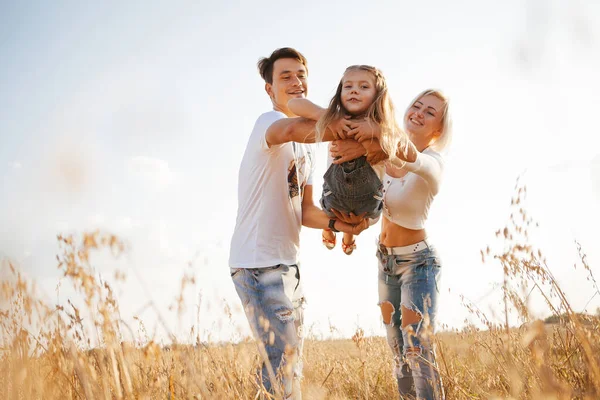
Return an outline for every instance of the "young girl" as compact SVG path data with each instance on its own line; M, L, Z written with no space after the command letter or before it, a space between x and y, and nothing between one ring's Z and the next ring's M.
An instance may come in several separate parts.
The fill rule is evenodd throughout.
M363 65L354 65L347 68L327 109L323 109L306 99L291 99L287 105L296 115L318 121L316 125L318 142L322 139L326 128L329 127L344 139L345 133L351 133L352 119L366 119L377 124L380 132L378 140L382 149L388 154L395 155L398 143L403 133L396 123L393 103L388 93L387 83L381 71L371 66ZM367 161L366 155L340 164L333 164L330 157L327 171L324 176L323 192L320 203L324 211L331 217L335 218L334 210L348 214L363 215L368 218L378 218L382 212L383 186L383 165L372 167ZM342 248L344 253L350 255L356 247L353 235L344 233ZM325 229L322 234L323 244L329 249L334 249L336 242L335 232Z

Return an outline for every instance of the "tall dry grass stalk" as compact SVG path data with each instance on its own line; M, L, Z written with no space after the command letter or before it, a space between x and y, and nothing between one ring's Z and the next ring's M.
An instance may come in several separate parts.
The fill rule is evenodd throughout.
M96 232L79 238L59 236L61 251L57 263L66 278L83 296L85 311L70 301L68 307L49 305L35 297L35 289L9 261L5 264L11 275L2 280L0 320L1 334L0 399L254 399L262 393L253 375L260 361L256 347L250 339L237 344L178 344L173 334L170 346L160 346L147 334L141 320L138 335L145 337L136 345L123 341L122 329L130 329L120 320L118 304L109 283L99 281L90 264L90 256L93 251L108 249L117 258L126 248L117 237ZM600 399L600 318L575 313L540 253L529 244L528 230L534 223L527 215L522 204L527 189L517 185L509 225L497 232L503 246L496 253L489 248L482 252L482 258L500 264L504 273L503 291L505 323L495 323L474 304L465 301L465 306L487 329L481 330L469 325L460 331L440 332L436 338L439 364L448 399ZM364 332L359 328L351 340L306 341L304 354L305 364L303 391L305 399L385 399L397 397L395 382L391 375L391 357L384 337L364 337ZM553 312L555 323L549 324L532 318L527 305L531 291L539 291ZM597 293L599 288L580 246L580 258ZM509 326L509 313L516 313L523 323L519 328ZM195 283L192 276L184 276L181 289ZM179 314L185 305L180 295L176 309Z

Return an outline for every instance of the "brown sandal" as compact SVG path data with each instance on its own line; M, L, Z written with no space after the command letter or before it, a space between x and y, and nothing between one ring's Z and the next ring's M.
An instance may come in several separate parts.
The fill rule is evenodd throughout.
M344 243L343 238L342 241L342 248L343 252L347 255L351 255L356 248L357 247L355 241L355 239L352 243L348 244Z
M332 239L328 239L323 236L323 233L322 236L322 242L325 247L329 250L332 250L336 245L336 236L334 232L334 238ZM323 231L333 232L330 229L324 229Z

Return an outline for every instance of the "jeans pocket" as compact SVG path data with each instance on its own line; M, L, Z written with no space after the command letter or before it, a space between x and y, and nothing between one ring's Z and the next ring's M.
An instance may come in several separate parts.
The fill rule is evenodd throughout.
M238 275L238 273L242 271L244 269L240 268L235 268L233 269L234 268L230 269L230 274L232 278L233 278Z
M398 258L394 258L394 265L397 267L401 267L402 265L407 263L409 261L402 259Z
M419 270L422 269L428 265L426 260L415 260L408 258L403 258L402 256L398 256L394 258L394 263L397 268L408 266L412 266L415 270Z
M251 272L254 277L257 281L261 281L266 274L269 274L278 270L284 266L284 264L278 264L276 265L267 267L257 268L251 269Z
M278 264L276 265L264 268L264 270L272 271L280 269L286 265L284 264Z

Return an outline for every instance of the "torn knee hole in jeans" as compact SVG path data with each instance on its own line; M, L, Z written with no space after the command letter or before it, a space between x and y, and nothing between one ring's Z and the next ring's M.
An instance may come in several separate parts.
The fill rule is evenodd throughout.
M293 310L288 308L280 308L275 311L275 314L280 321L285 323L288 322L294 321L294 317Z
M412 347L405 348L403 352L403 357L406 363L412 372L414 377L420 375L422 371L422 362L423 348L420 346L410 346Z
M395 311L395 307L393 305L390 301L384 301L386 302L381 302L378 304L381 308L382 316L384 324L388 325L392 325L392 315L393 317Z
M412 325L418 324L422 321L423 317L421 312L414 307L408 307L401 303L402 330L403 329L411 328Z
M418 336L420 340L429 340L431 336L434 332L434 328L431 322L430 314L428 313L426 308L424 313L414 307L409 308L404 305L401 305L402 319L402 331L408 334L409 339L410 338Z
M420 346L415 346L407 348L404 352L404 356L408 358L422 355L423 351L422 347Z

